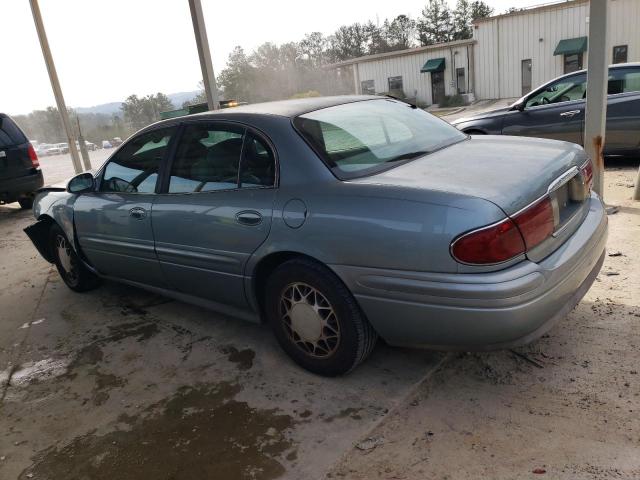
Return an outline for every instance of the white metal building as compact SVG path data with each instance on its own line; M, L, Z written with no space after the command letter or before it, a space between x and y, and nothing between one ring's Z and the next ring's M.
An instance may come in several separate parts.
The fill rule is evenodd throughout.
M362 57L334 64L335 68L352 67L355 93L378 93L402 90L404 95L424 104L439 103L443 96L457 93L474 95L478 99L519 97L539 85L562 74L587 67L587 49L589 0L569 0L479 20L474 25L473 39ZM640 0L609 0L608 48L610 63L640 61Z

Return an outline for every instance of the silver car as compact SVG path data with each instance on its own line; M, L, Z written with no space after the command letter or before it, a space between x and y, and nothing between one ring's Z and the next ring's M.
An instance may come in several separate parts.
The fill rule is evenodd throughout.
M608 224L601 200L591 190L592 167L581 146L549 140L486 136L473 139L441 120L413 106L392 99L367 96L304 99L253 105L161 121L140 131L116 150L96 174L76 175L65 188L48 188L38 194L33 211L38 222L25 230L46 260L55 263L65 283L76 292L96 288L101 278L112 279L257 322L268 321L283 349L304 368L326 376L349 372L370 354L379 336L391 345L470 350L505 348L536 339L574 307L592 284L603 263Z

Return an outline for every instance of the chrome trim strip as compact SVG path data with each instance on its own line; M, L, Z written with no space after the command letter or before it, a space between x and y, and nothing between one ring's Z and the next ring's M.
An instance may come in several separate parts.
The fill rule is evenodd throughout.
M578 167L574 166L561 175L549 185L547 190L547 194L551 193L556 190L557 190L567 183L575 176L579 173Z

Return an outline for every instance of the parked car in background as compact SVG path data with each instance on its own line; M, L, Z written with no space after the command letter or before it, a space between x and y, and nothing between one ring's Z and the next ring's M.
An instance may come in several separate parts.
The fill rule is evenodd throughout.
M45 151L46 156L58 155L62 154L62 148L58 145L60 144L51 144Z
M103 140L102 143L102 148L105 149L109 149L113 147L111 143L107 140Z
M68 143L64 142L62 143L58 143L57 145L59 148L61 153L64 154L69 153L69 147Z
M97 148L95 144L91 142L85 140L85 145L88 151L95 151ZM76 141L75 143L78 150L80 149L80 145L79 141Z
M0 203L10 203L18 201L22 208L32 208L34 192L43 186L43 177L35 150L17 124L7 115L0 113Z
M36 146L34 146L34 148L36 152L39 157L44 156L45 156L49 153L47 153L48 150L51 146L51 144L41 143Z
M111 141L111 143L113 147L120 146L123 142L121 138L119 137L114 137Z
M452 125L469 134L495 134L540 137L567 141L583 145L584 120L586 99L586 69L556 78L526 95L509 107L454 121ZM607 121L604 154L610 156L640 156L640 63L615 64L609 68Z
M538 338L574 307L591 285L603 264L608 221L601 200L591 190L592 166L580 145L541 139L468 136L419 108L393 99L368 96L310 98L244 106L161 121L133 135L95 174L87 173L72 178L66 189L50 189L39 194L33 211L38 222L25 230L46 260L55 263L64 282L76 292L94 288L103 276L255 321L268 320L282 348L303 367L325 376L346 373L364 360L373 349L378 335L392 345L470 350L506 348Z

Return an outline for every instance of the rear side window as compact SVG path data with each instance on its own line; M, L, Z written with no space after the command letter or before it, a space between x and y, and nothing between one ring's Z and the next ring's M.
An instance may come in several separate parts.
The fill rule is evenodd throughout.
M632 92L636 92L640 91L640 68L623 68L621 69L615 69L610 71L608 83L608 95Z
M233 189L238 187L239 168L244 134L244 129L240 127L218 124L188 125L182 135L171 169L169 185L169 193L191 193Z
M24 143L28 141L27 139L17 125L8 117L0 116L0 147L6 147Z
M465 139L466 135L447 123L421 110L404 103L393 100L382 99L349 103L322 109L299 116L294 121L295 127L312 146L339 179L347 179L376 173Z
M175 127L170 127L157 130L143 134L127 142L115 155L106 166L101 184L100 191L107 192L136 193L154 193L158 177L158 173L171 137L175 131Z

